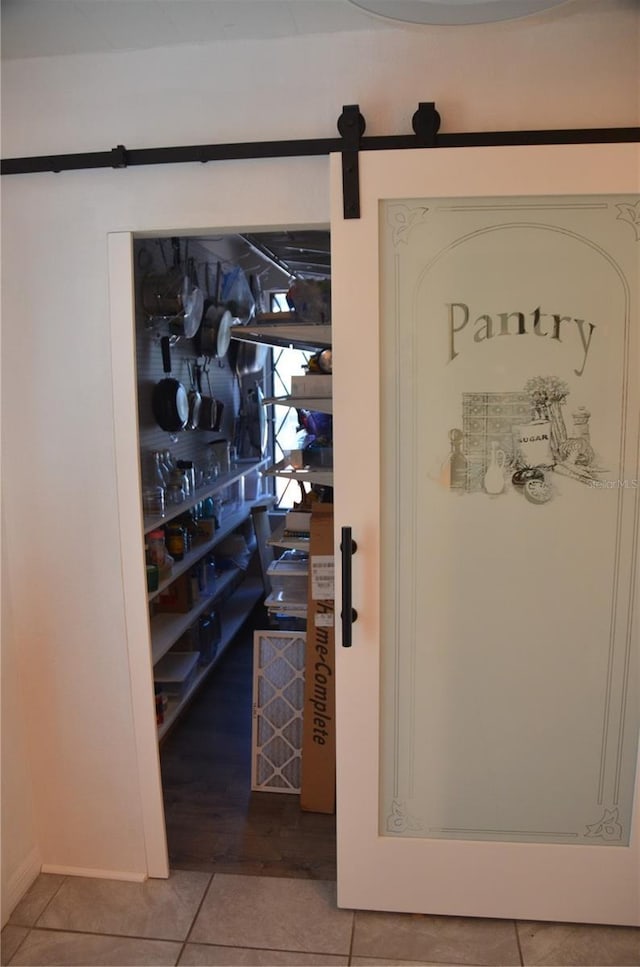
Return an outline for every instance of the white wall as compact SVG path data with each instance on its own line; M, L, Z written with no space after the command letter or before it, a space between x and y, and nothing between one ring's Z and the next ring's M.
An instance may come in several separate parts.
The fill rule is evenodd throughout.
M3 781L4 814L15 824L15 847L4 852L3 889L35 855L49 868L140 876L147 872L132 695L129 683L129 649L138 654L144 643L126 628L114 448L106 238L109 231L215 228L325 222L329 217L327 163L322 159L295 159L5 177L2 183L3 459L6 566L2 591L12 619L3 640L11 683L21 697L3 703L3 729L17 738ZM577 0L556 13L510 24L463 28L400 29L129 53L8 62L3 69L2 156L102 150L124 143L128 148L221 141L332 136L343 104L360 103L370 134L407 133L418 101L435 100L447 131L638 125L639 13L632 0ZM28 763L17 769L21 746L28 750Z
M23 684L18 668L17 649L5 647L2 652L1 683L1 700L3 721L1 754L2 762L2 785L8 793L2 800L1 830L2 848L2 924L40 869L41 858L34 834L34 820L32 802L31 766L27 739ZM4 594L11 583L5 552L6 542L3 547L2 571L3 575L2 638L4 644L15 641L10 594Z

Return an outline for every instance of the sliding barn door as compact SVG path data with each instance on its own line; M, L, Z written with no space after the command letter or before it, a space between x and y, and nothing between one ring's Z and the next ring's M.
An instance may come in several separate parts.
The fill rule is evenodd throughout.
M637 781L639 708L637 580L640 473L638 465L640 196L638 147L601 145L367 152L360 155L361 219L343 219L341 158L333 157L333 318L336 541L349 526L358 547L352 559L353 645L337 655L339 902L348 907L493 917L620 923L640 923L640 864Z

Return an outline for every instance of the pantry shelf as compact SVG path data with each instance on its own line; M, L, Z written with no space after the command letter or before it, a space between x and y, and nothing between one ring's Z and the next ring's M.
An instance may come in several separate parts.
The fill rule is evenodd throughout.
M268 502L272 504L272 498L261 497L254 501L245 502L242 508L224 518L220 527L209 540L197 543L190 551L186 553L183 559L172 566L171 573L161 580L156 591L149 592L148 598L150 602L154 599L180 576L185 573L203 557L240 526L248 517L252 508L263 506Z
M199 488L192 497L178 504L168 507L164 516L144 517L144 535L151 531L164 526L176 517L191 509L203 500L218 493L254 471L264 470L270 463L269 458L258 461L240 461L237 467L228 473L220 474L215 481L204 487Z
M263 398L263 405L271 404L300 409L305 409L318 412L327 413L332 413L332 398L322 397L304 397L283 396Z
M310 540L309 535L305 535L287 532L284 523L275 528L267 542L271 546L308 552L310 545Z
M296 348L315 351L331 347L331 325L312 325L300 323L289 325L270 322L261 322L257 325L235 326L231 327L231 335L233 339L244 342L252 342L287 348Z
M158 727L158 739L162 740L205 679L221 659L239 631L246 622L253 608L261 598L264 592L262 581L257 578L248 578L225 603L225 607L222 617L222 627L221 640L214 658L207 666L199 670L189 689L177 700L170 699L164 715L164 720Z
M241 574L240 568L232 568L220 575L212 587L198 598L198 600L188 612L182 613L162 613L154 615L150 622L151 629L152 661L155 665L200 616L216 602Z
M287 461L280 461L263 472L267 476L275 476L328 486L333 486L333 473L332 469L312 467L297 468L293 469Z

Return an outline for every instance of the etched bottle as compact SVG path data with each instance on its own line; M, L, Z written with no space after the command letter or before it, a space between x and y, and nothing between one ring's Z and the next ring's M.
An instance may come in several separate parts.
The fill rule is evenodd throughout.
M491 444L491 457L486 471L484 477L484 487L487 493L491 495L501 494L504 489L505 485L504 469L506 458L504 451L498 448L497 442L493 441Z
M462 446L463 434L461 430L454 428L449 431L449 437L451 448L451 452L449 458L449 483L450 489L466 491L467 481L467 461L462 450Z

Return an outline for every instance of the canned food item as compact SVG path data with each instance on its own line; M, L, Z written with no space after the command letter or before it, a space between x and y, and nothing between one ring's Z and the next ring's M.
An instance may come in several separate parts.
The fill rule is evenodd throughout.
M147 543L149 558L149 563L158 567L162 567L166 564L167 550L165 539L165 533L161 528L150 532L147 536Z
M166 542L167 550L176 561L183 560L185 551L185 534L183 528L175 525L166 526Z
M157 564L146 565L147 588L148 592L152 592L157 591L159 584L159 568Z

